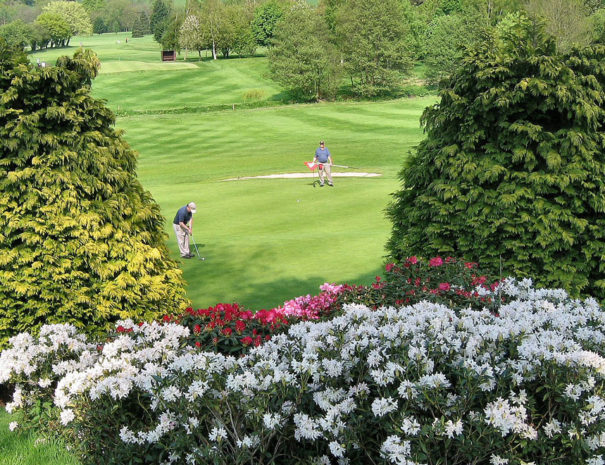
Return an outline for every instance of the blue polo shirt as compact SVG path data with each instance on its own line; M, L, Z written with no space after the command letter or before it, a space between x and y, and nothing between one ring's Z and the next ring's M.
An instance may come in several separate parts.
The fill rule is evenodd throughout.
M181 222L187 225L190 220L192 216L192 213L187 210L187 205L185 205L177 211L177 213L173 221L174 224L180 224Z
M330 152L327 147L322 148L320 147L316 149L315 154L315 158L321 163L327 163L328 161L328 157L330 157Z

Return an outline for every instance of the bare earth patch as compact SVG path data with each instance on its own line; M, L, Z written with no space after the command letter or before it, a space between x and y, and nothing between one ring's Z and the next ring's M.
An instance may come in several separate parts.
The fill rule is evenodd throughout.
M308 173L291 173L277 174L256 176L246 177L241 177L225 179L225 181L250 180L251 179L283 179L306 178L310 178L317 177L317 174L310 172ZM338 173L332 172L332 177L377 177L382 175L378 173L354 172L346 172Z

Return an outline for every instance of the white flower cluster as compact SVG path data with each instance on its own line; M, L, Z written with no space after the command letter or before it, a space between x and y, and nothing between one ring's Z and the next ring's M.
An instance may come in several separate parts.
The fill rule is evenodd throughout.
M290 327L288 333L279 335L240 358L202 352L183 343L189 331L180 325L119 323L132 332L122 334L97 353L80 338L79 357L53 365L61 373L53 399L67 428L83 410L133 397L148 399L147 419L125 419L118 436L133 449L149 450L147 445L182 444L182 448L169 450L174 463L205 463L223 453L251 463L256 455L281 454L274 447L300 442L318 451L315 463L330 463L327 452L339 463L362 463L364 454L383 457L388 463L414 465L428 461L424 449L442 455L445 440L460 464L473 461L456 452L456 443L479 433L493 438L494 450L480 452L494 464L521 463L509 451L520 451L520 441L546 441L555 452L562 438L588 445L592 454L585 463L598 464L605 451L605 400L603 393L605 370L605 314L595 300L572 301L563 291L534 289L529 281L507 280L495 291L508 298L497 316L487 311L457 310L426 302L407 307L373 310L361 305L348 305L344 314L328 321L305 321ZM34 383L47 385L48 373L43 373L27 351L41 351L48 342L21 335L12 340L13 348L0 356L0 379L41 373ZM547 392L552 403L543 412L535 408ZM18 390L14 407L25 407ZM379 450L368 451L379 438Z

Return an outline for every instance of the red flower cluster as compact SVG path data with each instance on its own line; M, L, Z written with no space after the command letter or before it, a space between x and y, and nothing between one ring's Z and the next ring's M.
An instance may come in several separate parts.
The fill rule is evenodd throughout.
M192 308L187 308L184 314L178 317L164 317L164 321L175 321L191 328L191 344L206 350L215 350L219 352L229 354L240 353L250 346L257 346L270 339L272 333L290 324L288 318L275 309L271 310L261 310L255 313L245 309L236 303L230 304L220 303L215 306L196 310Z

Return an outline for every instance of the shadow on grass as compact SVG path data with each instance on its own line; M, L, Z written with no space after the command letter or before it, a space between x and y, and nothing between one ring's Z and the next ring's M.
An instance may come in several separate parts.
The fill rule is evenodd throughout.
M194 308L204 308L218 304L236 302L252 310L268 309L277 307L287 301L303 295L316 295L320 293L320 286L326 282L338 284L359 284L370 285L376 277L384 272L382 266L370 269L344 281L331 279L330 272L325 271L324 263L329 264L330 257L322 257L321 250L308 251L313 261L317 261L316 270L309 271L308 259L301 269L301 277L292 277L291 269L297 269L297 259L282 255L278 249L249 251L246 257L235 257L222 249L198 244L199 252L207 260L181 260L181 267L188 283L187 292Z

